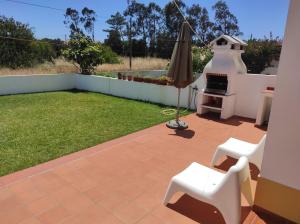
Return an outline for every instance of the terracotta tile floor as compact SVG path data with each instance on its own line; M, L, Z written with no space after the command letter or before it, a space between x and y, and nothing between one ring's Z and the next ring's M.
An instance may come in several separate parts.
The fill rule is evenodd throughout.
M208 166L216 146L230 137L234 137L256 143L264 135L264 130L254 127L253 121L246 119L235 117L225 122L221 122L209 117L202 117L192 114L182 119L189 123L190 127L187 131L176 131L168 129L162 124L70 155L35 167L0 178L0 223L7 224L90 224L98 223L105 224L169 224L177 224L194 223L213 224L224 223L221 215L212 207L193 199L186 195L177 194L166 208L161 203L170 178L194 161ZM243 200L243 223L271 223L271 222L255 214ZM216 169L226 171L235 161L228 159L222 162ZM257 176L257 170L251 166L253 177ZM252 180L253 189L256 181Z

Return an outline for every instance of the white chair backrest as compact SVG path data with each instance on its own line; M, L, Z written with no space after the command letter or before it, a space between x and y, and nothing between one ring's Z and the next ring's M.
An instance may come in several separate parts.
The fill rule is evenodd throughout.
M231 204L232 209L234 209L240 212L241 195L242 189L242 184L248 179L246 178L250 178L249 163L247 158L243 156L238 161L235 165L231 167L225 175L224 178L218 186L217 186L215 190L215 194L217 195L218 200L228 200L228 198L230 198Z
M235 165L230 168L224 177L223 181L221 182L217 188L217 190L220 190L222 188L227 188L240 192L240 187L243 182L249 177L250 177L249 162L247 158L243 156L244 157L241 157Z
M249 178L250 173L249 166L249 162L247 158L243 156L243 157L240 158L237 163L228 170L228 175L237 175L239 184L241 184L248 178Z
M259 170L261 170L261 166L263 158L264 151L266 139L266 134L265 134L257 145L256 148L253 153L251 157L251 161L257 166Z

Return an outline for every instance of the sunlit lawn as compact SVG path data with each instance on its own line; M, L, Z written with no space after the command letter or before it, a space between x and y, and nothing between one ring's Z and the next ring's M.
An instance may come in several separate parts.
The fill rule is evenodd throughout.
M27 94L0 97L0 176L60 157L64 155L90 147L98 144L163 122L171 119L173 117L161 115L162 106L114 97L96 93L82 92L53 92L49 93Z

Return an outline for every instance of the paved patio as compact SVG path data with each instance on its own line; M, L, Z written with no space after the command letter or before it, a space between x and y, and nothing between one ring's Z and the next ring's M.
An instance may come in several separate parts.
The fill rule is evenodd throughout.
M194 161L208 166L217 145L223 142L230 137L234 137L256 143L263 135L265 131L255 127L252 120L236 117L222 123L210 116L202 117L192 114L182 119L188 122L190 126L189 130L183 131L176 131L168 129L163 124L117 139L23 171L6 176L0 178L0 223L7 224L96 224L137 224L190 224L194 223L211 224L224 223L221 215L213 207L193 199L186 195L178 194L173 198L172 203L165 207L161 203L170 178ZM243 223L273 223L266 217L260 216L251 211L246 202L243 199ZM226 171L235 161L226 158L216 169ZM251 165L251 172L254 179L257 177L258 171ZM254 189L257 181L252 180L252 184Z

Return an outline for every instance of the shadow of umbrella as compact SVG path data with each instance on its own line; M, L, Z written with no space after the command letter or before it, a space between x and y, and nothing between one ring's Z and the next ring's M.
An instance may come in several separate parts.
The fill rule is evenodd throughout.
M170 135L184 137L182 138L190 139L194 137L195 133L195 131L191 130L181 130L177 129L174 131L176 133L172 134L168 134Z
M192 42L189 23L184 22L179 33L177 40L174 47L169 68L168 72L168 76L174 81L174 85L178 90L177 111L175 120L169 121L166 126L173 129L185 129L189 126L183 121L179 121L179 113L180 101L181 89L186 87L193 82L192 56Z

